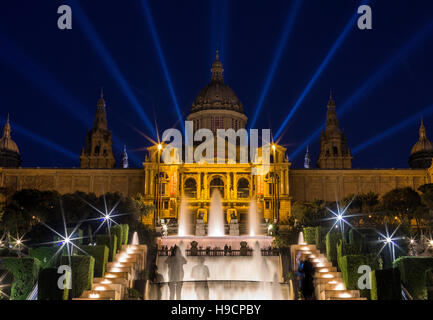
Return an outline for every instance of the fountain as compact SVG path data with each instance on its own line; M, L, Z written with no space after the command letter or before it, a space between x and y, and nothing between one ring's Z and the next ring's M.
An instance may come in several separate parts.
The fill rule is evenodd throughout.
M262 255L262 251L268 254L268 250L272 245L273 237L263 235L259 235L259 219L256 201L252 200L249 210L249 236L240 236L232 230L231 235L225 235L225 215L221 195L215 190L212 194L208 217L208 234L204 236L204 220L200 220L203 225L203 233L192 235L188 228L188 220L192 215L187 212L185 203L181 203L179 217L179 231L177 236L163 236L158 241L158 245L170 248L175 245L179 247L181 254L185 259L186 263L182 265L182 299L196 300L204 297L211 300L224 300L289 299L294 296L292 287L288 284L281 284L282 272L280 257L273 255ZM157 259L158 272L163 279L160 288L160 299L169 299L170 295L168 283L169 279L169 257L162 254ZM197 293L197 281L206 281L208 290L205 295ZM252 255L240 255L240 243L254 249ZM235 252L228 254L222 249L227 245ZM196 274L207 275L203 280ZM210 248L209 252L203 255L206 248ZM198 222L196 220L196 233ZM202 250L199 255L197 250Z
M192 224L192 215L188 212L187 205L185 199L182 199L180 205L179 214L178 235L179 236L183 237L184 236L188 236L192 234L191 228Z
M252 199L250 203L249 212L248 210L249 230L249 235L252 236L256 236L258 232L259 218L257 212L257 207L256 200L254 199Z
M221 196L219 191L217 189L212 193L210 209L208 220L208 236L213 237L222 237L225 235L224 218Z
M305 245L306 243L304 241L304 235L302 231L299 233L298 240L298 245Z
M133 234L132 241L132 245L139 245L139 241L137 232L134 232Z

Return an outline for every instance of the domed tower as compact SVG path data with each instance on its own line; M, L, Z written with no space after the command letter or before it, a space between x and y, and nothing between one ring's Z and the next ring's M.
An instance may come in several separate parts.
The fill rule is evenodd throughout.
M223 66L219 58L218 49L216 55L216 61L212 64L211 73L211 81L198 95L192 105L190 113L187 118L188 121L192 121L194 125L194 131L203 128L209 129L215 133L217 129L228 129L232 128L236 131L241 128L245 128L247 122L247 118L244 113L243 107L241 102L232 89L224 82L223 73Z
M428 139L426 134L426 130L423 123L423 121L421 118L421 124L419 130L419 139L413 147L409 159L409 166L414 169L430 168L433 156L433 145L429 139Z
M81 168L115 168L115 160L112 149L112 132L108 130L107 125L106 108L106 104L103 96L103 92L101 90L101 96L97 103L97 108L93 128L87 132L85 149L83 148L80 156Z
M6 123L3 129L3 134L0 140L0 167L20 167L21 163L21 158L18 147L11 137L11 129L9 115L8 115Z
M347 146L346 134L340 130L337 116L335 103L331 94L328 102L327 111L326 126L325 131L321 133L321 148L319 158L317 164L318 168L323 169L348 169L352 168L352 158L350 150Z

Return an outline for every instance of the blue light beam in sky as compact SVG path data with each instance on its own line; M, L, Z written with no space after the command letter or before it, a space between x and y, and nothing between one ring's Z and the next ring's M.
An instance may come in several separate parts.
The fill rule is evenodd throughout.
M4 36L0 36L0 60L14 69L21 76L46 95L55 103L61 106L70 113L87 127L90 128L93 123L93 117L83 105L61 85L54 75L49 72L19 49L8 39ZM35 141L40 142L45 141L44 145L70 157L70 151L65 149L50 141L33 133L26 129L21 127L17 128L17 132L21 133L26 136L31 138ZM124 143L114 135L113 140L116 148L123 151ZM141 159L131 153L130 158L135 164L141 164Z
M78 22L90 43L101 57L104 63L134 109L151 132L156 135L155 129L152 123L145 113L137 98L131 89L126 79L121 72L116 63L104 45L90 21L76 0L70 0L74 8L75 17L77 17Z
M430 21L422 30L413 37L395 54L366 81L364 83L338 110L338 115L340 117L350 110L358 103L382 80L391 73L394 67L413 50L419 46L427 37L433 28L433 21ZM320 132L326 126L322 125L314 131L312 135L307 138L304 143L293 152L290 157L293 159L297 157L309 144L319 136Z
M181 128L183 132L185 131L184 126L183 119L173 85L162 50L158 36L148 4L146 0L142 0L141 2L149 27L154 43L164 74L169 90Z
M365 149L379 142L404 129L410 125L420 120L422 116L430 116L433 112L433 104L401 122L386 130L379 134L377 134L373 137L352 149L352 154L356 154Z
M15 131L19 134L24 136L51 149L56 151L71 159L77 159L77 155L71 151L45 138L40 136L25 128L15 123L12 118L11 123L11 128L12 132ZM3 125L6 121L6 118L1 117L1 121Z
M275 138L277 140L284 129L302 103L304 99L314 85L317 80L321 74L342 44L351 30L356 27L356 23L359 16L357 11L351 18L336 41L319 67L292 108L287 116L276 133ZM363 4L370 2L368 1L364 1Z
M263 88L257 104L255 110L250 126L250 128L254 128L259 114L262 108L272 82L279 63L280 59L292 30L296 19L297 14L301 5L301 0L297 0L290 8L288 17L275 54L271 67L269 71Z

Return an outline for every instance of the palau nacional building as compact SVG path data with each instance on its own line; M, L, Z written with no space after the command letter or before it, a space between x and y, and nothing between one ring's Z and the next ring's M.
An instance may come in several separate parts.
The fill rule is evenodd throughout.
M112 133L108 130L106 103L102 94L97 103L96 115L93 126L87 133L80 157L80 168L22 168L19 148L12 138L9 117L4 127L0 145L0 189L3 203L16 191L23 189L55 190L62 194L79 191L99 195L108 192L119 192L129 197L141 193L149 204L155 204L161 218L177 218L181 199L185 199L190 212L195 216L200 212L206 213L209 207L213 190L220 190L225 213L236 214L242 220L252 200L257 201L257 207L266 219L278 218L282 223L290 215L292 202L297 201L311 201L317 199L332 201L360 192L372 192L383 194L395 188L408 186L416 189L422 185L433 181L431 164L433 155L433 146L426 136L426 130L422 122L419 131L419 140L411 149L408 169L352 169L353 158L344 133L341 129L337 117L337 108L332 96L328 100L327 109L326 128L321 134L321 151L314 169L308 151L305 156L304 169L293 169L284 147L274 144L270 150L271 163L269 172L265 175L252 175L253 163L219 164L199 163L166 165L160 159L162 146L154 145L149 147L141 169L128 169L126 150L123 155L122 163L117 165L112 148ZM218 129L237 129L246 128L247 120L242 103L231 88L224 82L222 65L218 58L212 65L210 82L200 92L191 107L187 120L192 121L194 129L207 128L214 132Z

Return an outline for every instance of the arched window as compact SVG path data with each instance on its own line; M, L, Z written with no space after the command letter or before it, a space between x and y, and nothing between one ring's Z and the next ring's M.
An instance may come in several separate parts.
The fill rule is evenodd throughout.
M196 198L197 194L197 184L194 178L189 178L185 181L184 188L184 195L187 197L192 198Z
M333 149L333 153L334 155L338 155L338 148L334 146Z
M250 188L248 179L242 178L238 180L237 189L238 198L249 198Z
M219 177L216 177L211 181L210 186L210 193L211 197L213 193L216 189L217 190L220 192L222 198L223 196L224 198L224 184L223 180Z

